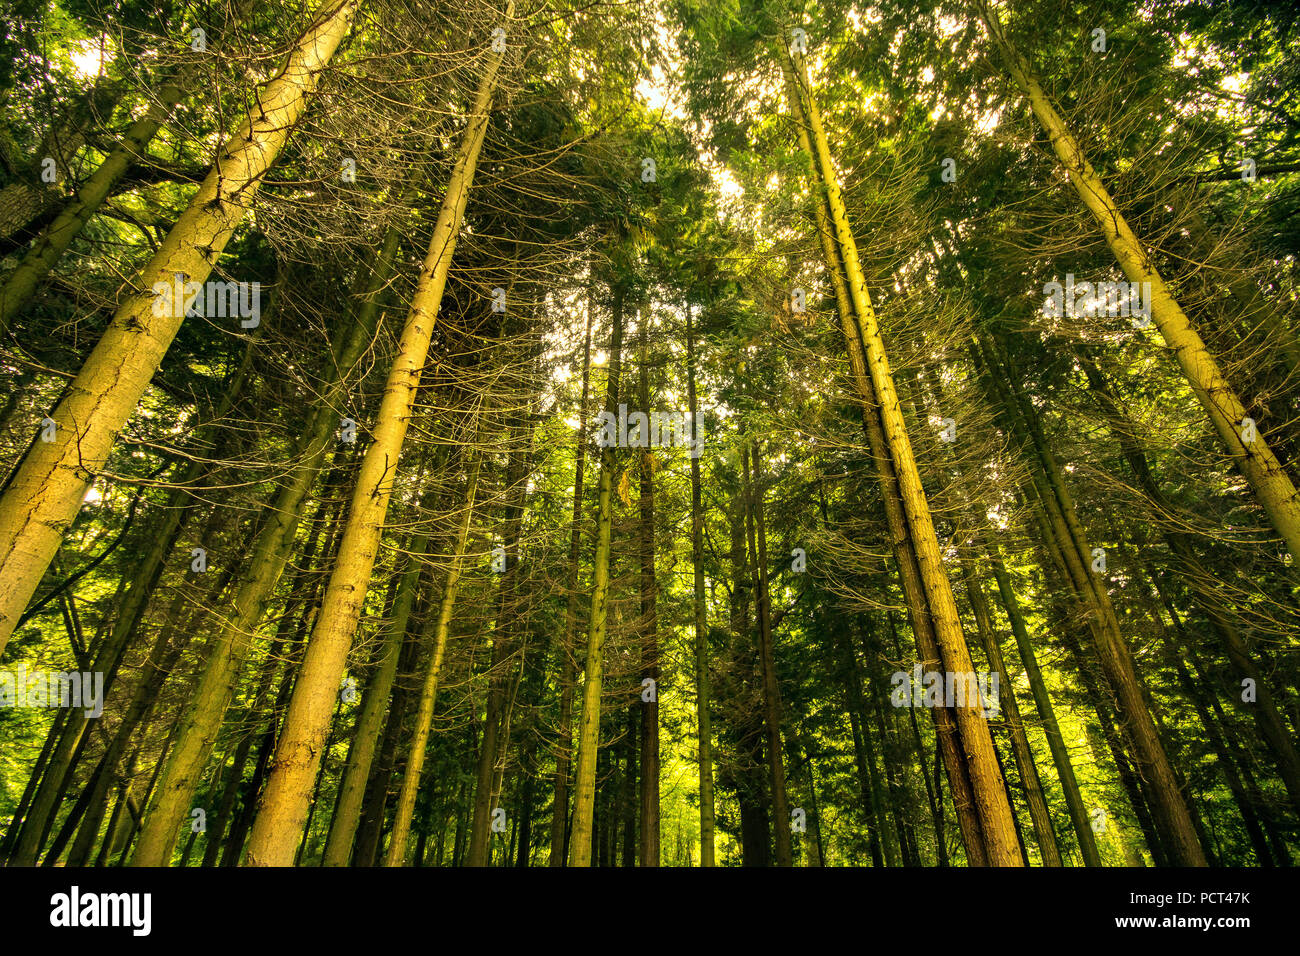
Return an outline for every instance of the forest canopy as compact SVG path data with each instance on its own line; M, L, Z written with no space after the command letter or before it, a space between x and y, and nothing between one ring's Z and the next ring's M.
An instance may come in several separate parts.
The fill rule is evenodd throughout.
M8 866L1289 866L1300 839L1300 27L1294 6L1257 0L872 0L0 0L0 859Z

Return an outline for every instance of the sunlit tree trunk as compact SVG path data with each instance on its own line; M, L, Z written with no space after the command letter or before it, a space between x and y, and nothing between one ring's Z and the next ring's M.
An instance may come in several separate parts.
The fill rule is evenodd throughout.
M1044 731L1080 847L1085 865L1092 866L1102 865L1090 821L1079 787L1072 762L1058 723L1055 711L1024 617L997 547L984 532L982 537L1003 607L1006 612L1035 703L1039 721Z
M1237 464L1272 523L1292 554L1300 561L1300 500L1294 483L1278 461L1262 433L1249 442L1244 441L1242 421L1246 414L1243 404L1152 262L1150 253L1139 240L1083 152L1079 144L1049 100L1028 63L1012 45L987 0L980 0L980 9L987 28L1001 50L1011 77L1028 99L1033 112L1048 135L1055 152L1085 206L1092 213L1123 272L1131 283L1150 283L1150 314L1233 461Z
M711 695L707 638L707 617L705 595L703 528L704 522L701 487L700 446L703 436L698 427L699 413L696 389L696 362L695 339L690 306L688 304L686 316L687 382L689 410L691 422L691 494L694 640L700 807L701 867L715 867L715 810L712 748Z
M974 672L950 584L911 446L862 268L819 113L800 61L793 55L784 61L790 97L813 153L815 179L835 241L871 386L871 400L878 409L886 461L891 462L909 540L926 599L937 652L945 671ZM1018 866L1023 864L1010 807L987 722L977 705L951 708L958 744L940 737L959 815L968 814L961 834L972 865ZM964 792L969 778L969 800Z
M269 517L252 544L231 604L207 649L204 670L181 723L176 742L160 780L132 861L132 866L165 866L192 802L194 790L207 763L245 664L255 649L258 627L295 546L300 518L310 492L326 462L328 447L339 420L337 411L354 368L373 339L380 317L380 295L390 279L399 241L399 229L390 228L364 287L360 303L345 325L341 340L327 363L327 386L321 399L310 412L300 444L301 461L278 490L267 513Z
M56 441L34 443L0 500L0 654L80 507L90 482L105 465L118 433L138 403L182 323L182 309L156 309L155 283L172 284L178 274L193 282L203 282L246 213L265 173L272 165L305 108L320 75L349 30L359 0L326 0L296 43L279 75L256 94L257 112L226 142L213 168L157 252L135 280L133 289L50 417L57 423Z
M466 552L475 509L481 457L477 452L472 452L468 468L465 494L450 567L441 598L437 618L431 620L434 626L432 645L417 704L414 734L411 740L401 786L395 807L393 824L385 864L388 868L405 864L407 844L432 724L442 665L450 633L466 557Z
M487 676L488 687L484 722L476 770L476 783L467 866L487 866L490 858L491 814L495 808L494 798L500 789L498 770L499 757L506 751L509 716L507 712L505 670L511 657L514 625L511 597L514 593L518 574L519 540L524 507L524 483L529 471L528 460L531 451L532 429L526 421L516 425L512 443L514 447L506 471L506 505L503 524L502 546L505 564L498 587L498 606L492 641L492 654Z
M1132 655L1120 629L1102 574L1091 570L1096 558L1088 543L1060 469L1041 432L1035 408L1014 385L1012 370L997 345L989 342L983 362L992 392L1001 396L1010 420L1019 422L1017 433L1025 438L1032 480L1047 523L1056 541L1065 571L1081 605L1088 610L1088 623L1099 662L1118 703L1144 779L1150 786L1153 813L1163 841L1178 865L1202 866L1207 864L1192 819L1140 687Z
M418 534L409 547L407 565L398 588L378 662L363 692L362 705L355 722L346 765L339 784L338 794L322 860L323 866L347 866L360 817L366 785L383 728L383 718L388 705L411 615L429 541L429 534Z
M582 390L578 413L579 421L575 449L575 470L566 592L566 611L563 643L560 649L560 708L554 789L554 797L550 835L549 866L562 867L567 861L566 835L568 828L569 791L572 748L571 724L574 689L576 682L576 640L578 590L577 586L581 540L581 521L585 472L587 433L587 409L589 394L594 297L589 294L587 300L583 353Z
M988 600L979 583L970 572L969 566L963 566L963 575L979 633L991 671L999 676L999 692L1001 707L1019 773L1044 866L1059 867L1062 863L1049 811L1013 688L993 626Z
M309 793L329 730L331 712L373 569L405 436L489 118L489 108L504 53L492 52L480 83L442 205L376 419L372 442L363 459L338 557L304 660L286 718L261 806L250 839L247 860L250 865L287 865L290 861L305 818ZM513 1L507 7L506 18L513 16Z
M604 645L607 633L613 508L613 482L616 465L615 448L611 445L601 449L598 490L597 540L593 562L593 577L587 639L587 648L573 790L574 810L569 846L569 865L585 867L591 866L596 790L596 759L599 748ZM612 325L608 362L606 412L617 421L623 333L624 287L616 280L613 290Z

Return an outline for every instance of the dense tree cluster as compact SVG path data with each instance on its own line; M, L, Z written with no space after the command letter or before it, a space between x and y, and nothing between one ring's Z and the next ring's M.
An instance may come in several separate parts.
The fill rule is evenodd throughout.
M17 866L1289 865L1300 834L1300 293L1300 23L1290 5L1248 0L1093 1L603 0L3 0L0 34L0 779L0 859Z

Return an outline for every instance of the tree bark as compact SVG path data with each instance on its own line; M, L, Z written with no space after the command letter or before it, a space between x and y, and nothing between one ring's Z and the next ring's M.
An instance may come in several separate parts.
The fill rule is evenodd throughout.
M694 649L700 804L701 867L716 866L715 849L715 807L712 748L711 693L707 639L708 632L703 559L703 516L699 443L704 439L698 429L699 410L697 401L695 337L689 303L686 314L687 384L691 431L691 497Z
M560 711L554 784L554 797L550 836L549 867L563 867L567 859L566 833L568 829L570 772L572 749L572 709L576 674L577 586L581 541L581 522L585 473L587 433L587 407L589 399L592 324L594 307L593 296L588 294L583 352L582 392L579 407L579 425L576 437L574 485L566 595L565 631L559 654L561 660L560 677Z
M593 564L593 577L577 756L574 784L574 813L569 845L569 866L589 867L591 863L596 790L596 758L600 743L601 697L603 686L603 657L607 628L613 506L613 478L617 463L614 446L602 447L598 495L597 538ZM617 423L623 333L624 287L616 280L613 290L612 328L609 350L606 411Z

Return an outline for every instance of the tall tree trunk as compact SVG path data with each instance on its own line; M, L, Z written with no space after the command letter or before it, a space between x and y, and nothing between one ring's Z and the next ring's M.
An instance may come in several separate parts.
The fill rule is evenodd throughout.
M711 695L707 638L708 634L705 589L703 532L704 522L702 502L700 456L703 437L698 428L699 411L697 402L695 337L689 303L686 312L687 381L689 410L691 422L691 497L694 647L699 778L701 867L715 867L715 808L712 749Z
M57 423L56 441L34 443L0 500L0 653L78 511L91 481L105 465L116 437L141 398L183 321L182 309L156 309L155 283L170 285L178 274L193 282L204 282L250 205L264 174L271 167L304 109L320 75L349 29L359 0L326 0L296 43L282 72L257 94L258 111L226 142L213 168L157 252L136 279L133 289L50 417Z
M1223 644L1226 656L1241 678L1252 680L1256 691L1256 701L1250 709L1260 733L1273 755L1293 808L1300 814L1300 755L1278 712L1273 695L1239 630L1212 585L1214 578L1198 559L1186 534L1178 529L1165 527L1164 537L1177 563L1180 576L1186 583ZM1156 481L1131 423L1122 411L1108 382L1091 358L1079 355L1080 363L1141 490L1161 516L1172 514L1172 509Z
M639 843L638 835L639 801L637 793L638 745L639 738L638 727L640 714L634 705L625 710L626 727L623 737L622 746L624 757L615 812L613 816L616 825L621 825L622 833L621 862L623 867L636 867Z
M299 446L302 461L275 493L267 521L253 543L231 605L207 650L204 671L180 726L178 738L156 790L155 804L148 810L132 866L165 866L222 722L236 690L242 670L257 646L256 635L269 601L293 552L300 518L310 492L326 462L330 440L338 423L338 409L353 371L372 340L380 320L380 295L390 280L401 232L390 227L355 308L328 362L326 392L310 412Z
M433 626L433 640L417 704L414 729L401 786L394 812L394 819L385 864L388 868L405 864L407 842L431 730L443 660L449 637L461 580L476 501L482 455L472 450L467 475L465 497L452 560L444 586L437 617L430 617L428 623Z
M575 450L575 470L568 567L566 582L566 609L564 637L560 650L560 708L552 817L550 833L549 867L563 867L567 859L566 833L568 828L570 771L572 748L572 709L576 675L577 587L581 541L581 524L587 441L587 409L589 398L592 329L594 297L588 292L583 352L582 390L578 413L579 419Z
M386 634L374 668L364 690L361 709L356 719L347 761L339 786L335 807L322 859L323 866L347 866L360 817L366 786L383 728L383 718L389 702L423 567L423 559L429 544L429 534L418 534L409 547L406 569L399 584Z
M985 532L982 536L1003 607L1006 612L1036 707L1038 718L1046 737L1085 865L1094 867L1102 865L1088 813L1085 807L1068 749L1065 744L1025 620L998 549Z
M574 814L569 843L569 865L589 868L591 862L596 791L596 757L599 749L604 645L607 633L613 506L613 482L616 460L614 444L602 442L598 498L597 538L593 564L593 577L577 756L573 790ZM613 289L612 324L608 364L606 414L617 424L618 420L625 291L620 281L615 281Z
M844 662L843 679L846 691L846 710L849 717L854 756L865 813L869 824L868 843L873 866L898 866L898 852L895 847L895 837L890 832L883 790L873 753L868 752L867 714L862 694L860 669L853 649L847 638L840 638L839 649Z
M1011 77L1027 98L1085 207L1092 213L1119 265L1130 282L1150 285L1150 314L1223 443L1291 553L1300 561L1300 495L1261 433L1250 442L1243 441L1241 421L1246 415L1242 402L1155 267L1150 256L1125 219L1076 140L1046 96L1026 59L1012 46L988 0L979 0L980 11L989 31L1004 56ZM1186 857L1189 863L1202 855L1195 851Z
M963 576L979 633L991 671L999 676L999 697L1013 752L1044 866L1059 867L1062 862L1045 797L1013 688L993 626L987 598L968 565L963 565Z
M641 667L642 683L649 679L654 690L647 701L644 689L640 701L639 853L640 865L644 867L658 867L660 862L660 755L658 689L660 677L656 603L654 481L655 461L651 449L643 448L639 454L640 513ZM649 308L643 305L640 316L639 403L649 423L651 419L648 342Z
M754 566L754 588L758 613L759 654L763 684L764 722L767 734L767 751L774 813L776 862L778 866L793 866L790 810L788 801L780 720L781 708L779 684L776 673L771 622L763 500L764 493L762 469L758 441L748 441L748 455L742 447L742 471L747 507L747 535Z
M250 865L285 865L290 861L305 815L309 794L330 720L330 712L367 591L410 417L473 177L489 120L489 108L504 53L492 52L481 80L425 260L378 414L372 440L361 466L339 555L288 710L264 798L252 831L247 859ZM512 18L515 5L509 0L505 16Z
M863 407L863 418L878 470L894 547L913 627L925 667L936 663L942 671L971 673L970 658L908 438L885 352L817 109L800 62L792 57L780 59L801 144L809 154L817 196L813 209L837 300L854 379ZM1021 861L1013 820L986 722L975 708L932 708L932 715L970 865L1020 865Z
M513 610L510 599L517 585L520 531L524 508L525 481L530 471L529 460L532 440L531 409L525 400L523 415L526 420L515 428L512 452L506 470L506 494L508 498L503 521L503 551L505 566L500 576L497 614L493 632L492 653L487 675L488 687L484 727L476 770L477 778L467 866L487 866L490 858L490 827L494 796L499 790L499 784L494 785L499 756L505 749L508 716L506 712L506 678L503 672L512 656Z

